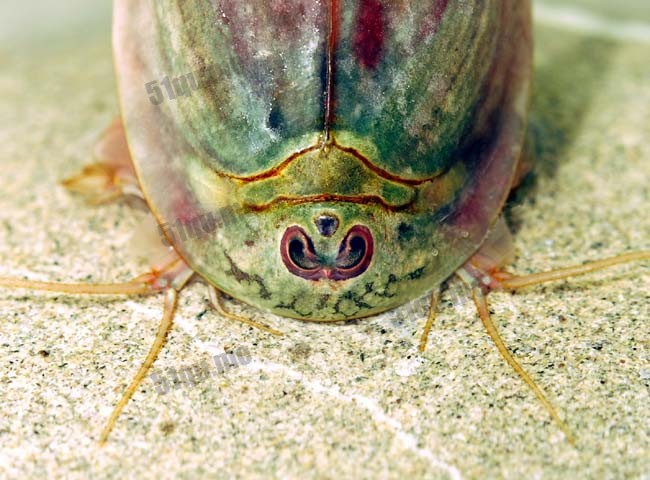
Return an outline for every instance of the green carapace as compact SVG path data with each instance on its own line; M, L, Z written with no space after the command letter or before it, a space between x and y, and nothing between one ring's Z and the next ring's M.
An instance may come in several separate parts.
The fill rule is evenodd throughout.
M531 22L528 0L390 2L377 0L346 1L256 0L252 1L119 1L115 10L114 45L121 111L131 154L147 202L175 249L192 269L211 284L236 299L282 316L323 321L369 316L398 306L441 284L479 248L497 218L514 181L524 135L531 65ZM206 218L210 228L194 228Z

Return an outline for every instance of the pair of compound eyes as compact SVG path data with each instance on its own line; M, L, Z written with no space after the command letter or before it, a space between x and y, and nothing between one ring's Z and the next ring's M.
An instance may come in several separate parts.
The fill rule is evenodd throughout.
M308 280L317 280L326 279L339 281L353 278L361 274L368 268L374 252L374 242L371 232L366 226L356 225L350 228L339 245L338 252L335 258L329 258L321 253L315 251L314 242L302 227L295 225L288 228L283 235L280 245L281 257L286 267L292 274ZM335 216L324 215L316 218L315 222L319 233L325 237L330 237L337 231L339 223Z

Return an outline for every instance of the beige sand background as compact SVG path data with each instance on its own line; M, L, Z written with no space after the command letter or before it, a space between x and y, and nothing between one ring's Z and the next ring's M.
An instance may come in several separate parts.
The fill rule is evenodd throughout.
M372 319L338 325L312 325L274 317L246 307L232 306L287 333L281 340L224 319L207 307L205 286L197 283L182 294L176 325L155 367L161 371L189 366L240 345L248 349L253 361L191 387L181 387L159 396L148 379L127 408L105 448L97 448L97 437L116 400L149 348L161 311L161 298L84 298L4 290L0 292L0 477L159 478L650 478L650 264L632 265L516 295L492 295L491 305L505 340L560 411L578 440L573 449L527 388L503 362L456 284L443 297L441 312L424 355L416 350L427 309L426 298ZM535 96L530 120L537 169L507 211L514 229L517 253L512 269L523 274L650 246L650 5L646 0L537 2ZM56 184L89 161L92 144L117 111L110 51L110 4L68 0L0 5L0 274L47 280L102 282L128 279L146 269L146 260L133 251L133 233L145 215L122 204L91 209Z

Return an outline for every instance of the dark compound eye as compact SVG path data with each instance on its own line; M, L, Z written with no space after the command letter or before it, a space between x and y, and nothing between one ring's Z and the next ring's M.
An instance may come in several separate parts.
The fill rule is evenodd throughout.
M366 270L372 258L374 251L374 244L372 235L368 228L358 225L351 228L342 242L340 246L339 253L336 259L336 267L331 273L330 278L337 280L344 280L358 276Z
M337 231L339 223L338 219L336 217L329 215L321 215L315 219L315 223L318 230L320 234L326 237L330 237Z
M289 228L285 233L281 242L281 255L286 267L294 274L306 279L317 279L323 276L321 272L322 268L314 249L313 242L303 229L297 226Z
M302 269L309 270L319 267L319 263L315 260L315 256L313 253L313 247L309 238L298 236L290 241L289 246L289 256L294 263Z
M359 264L367 249L367 245L365 239L360 236L356 236L349 237L346 241L342 242L336 264L337 267L345 269L349 269Z

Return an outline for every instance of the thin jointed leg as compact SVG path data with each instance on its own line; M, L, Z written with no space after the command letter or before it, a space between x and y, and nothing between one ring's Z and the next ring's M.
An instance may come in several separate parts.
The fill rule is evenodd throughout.
M529 286L543 283L565 279L590 273L595 271L630 262L646 260L650 259L650 251L638 251L580 265L527 275L517 276L501 272L492 275L498 282L500 288L507 290L515 290Z
M176 257L169 263L137 277L128 282L111 284L78 284L34 281L4 277L0 277L0 287L17 288L75 294L139 295L156 293L162 291L165 296L163 317L154 342L146 358L115 408L100 436L100 446L105 443L120 414L145 377L163 346L167 335L171 327L177 302L178 293L193 275L193 271L184 263L180 257Z
M212 305L219 313L225 317L248 325L274 335L281 336L284 334L277 330L245 317L228 312L224 306L221 292L217 288L209 284L208 289L209 298Z
M575 443L573 437L568 428L546 397L542 390L538 387L534 381L514 358L505 345L497 329L490 316L486 297L479 286L473 286L472 289L473 298L480 317L489 335L495 344L500 354L522 379L531 389L548 412L564 433L567 439L571 444Z
M152 293L152 289L146 282L135 279L125 283L103 284L84 284L47 282L26 280L17 278L4 277L0 277L0 287L14 289L27 289L39 291L47 291L60 293L77 294L98 294L121 295L136 295Z
M165 291L164 312L154 341L144 361L141 365L138 371L116 405L113 411L100 435L99 444L104 446L119 416L142 382L153 364L164 345L167 336L172 326L175 309L177 304L178 293L174 288L170 288Z
M432 292L430 303L429 311L427 320L424 327L423 332L420 339L419 347L420 353L425 351L431 329L434 322L437 308L439 300L440 292L438 288L434 288Z

